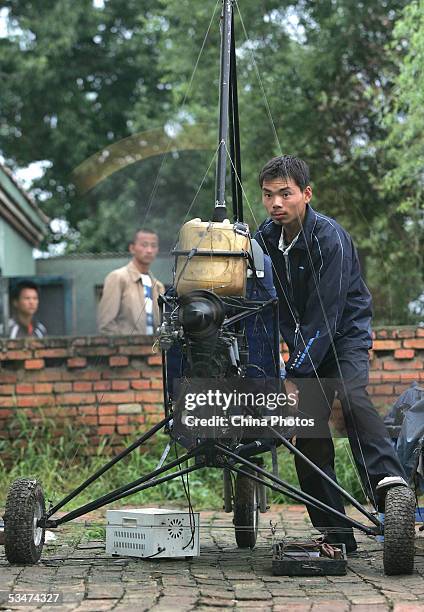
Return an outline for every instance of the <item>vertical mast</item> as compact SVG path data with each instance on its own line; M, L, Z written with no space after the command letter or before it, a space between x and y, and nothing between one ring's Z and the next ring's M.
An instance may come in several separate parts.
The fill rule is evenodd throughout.
M221 221L228 217L225 199L226 166L228 135L230 88L231 51L232 29L232 0L223 0L223 8L221 38L220 84L219 119L219 144L216 174L216 199L213 217L212 221Z

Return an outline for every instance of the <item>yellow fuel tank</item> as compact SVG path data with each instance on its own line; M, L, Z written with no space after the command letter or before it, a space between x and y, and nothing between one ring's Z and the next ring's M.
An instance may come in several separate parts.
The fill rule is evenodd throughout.
M178 255L174 285L178 295L182 295L197 289L207 289L219 295L245 296L246 290L247 268L247 258L242 256L208 255L196 256ZM249 236L235 231L235 226L227 219L222 222L204 222L197 218L184 224L181 229L177 251L198 252L212 253L224 251L234 253L248 252L250 247Z

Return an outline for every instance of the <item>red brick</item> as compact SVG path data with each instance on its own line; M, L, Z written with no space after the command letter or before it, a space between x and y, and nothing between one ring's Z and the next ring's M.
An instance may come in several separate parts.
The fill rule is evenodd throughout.
M157 404L145 404L143 407L144 412L151 413L162 413L162 406Z
M65 394L57 396L57 404L73 404L77 405L82 404L91 404L95 403L96 399L95 395L91 393L65 393Z
M119 378L138 379L140 376L140 371L131 369L121 369L119 372ZM114 370L110 370L106 369L102 371L102 379L115 379L118 373Z
M375 329L375 332L374 337L380 339L385 339L389 338L389 334L387 330L385 329Z
M96 429L100 437L101 436L107 435L115 433L115 427L113 426L100 426Z
M7 352L4 357L4 360L22 360L31 359L32 355L32 352L27 350L18 350L14 351L7 351Z
M112 390L116 391L125 390L129 389L130 381L126 380L116 380L112 381Z
M99 416L99 424L102 425L114 425L116 421L115 416L111 415L107 415L109 416Z
M116 353L116 349L107 347L81 347L78 351L81 355L88 356L97 357L104 356L108 356L112 355Z
M395 385L394 390L396 396L398 396L406 390L409 386L409 385L410 384L406 383L402 385L401 384L397 385Z
M82 368L86 367L87 363L87 361L85 357L72 357L74 358L69 358L67 361L67 367L71 369L76 368Z
M414 339L406 340L403 341L403 345L405 348L420 349L424 349L424 338L418 338Z
M112 367L124 367L128 366L129 362L128 357L124 356L111 356L109 359L109 365Z
M417 328L416 331L416 337L420 338L424 338L424 327L420 328Z
M14 393L15 391L15 386L11 384L7 385L0 385L0 395L10 395Z
M53 382L62 380L63 372L58 368L48 368L42 371L29 371L25 376L27 380L31 380L35 382Z
M78 413L86 415L97 415L97 406L95 405L80 405L78 408Z
M33 355L37 358L63 358L68 356L68 351L67 349L59 348L50 348L46 349L36 350Z
M68 382L65 383L61 382L60 383L56 382L53 385L54 392L58 393L69 392L67 391L72 391L72 383Z
M152 389L158 389L163 390L163 383L162 379L153 379L150 381L150 385Z
M382 373L381 371L381 380L386 382L388 381L395 382L399 382L399 373L395 372L397 373L383 371Z
M157 413L150 413L146 418L146 423L150 425L152 425L158 423L163 417L161 414Z
M133 427L130 425L118 425L117 429L119 434L122 435L126 435L130 434L134 432L134 427Z
M374 340L372 348L376 351L380 351L395 350L401 347L401 341L397 340Z
M55 400L54 396L48 395L31 395L29 396L17 397L17 403L18 407L41 407L54 404Z
M86 425L97 425L98 423L98 418L97 416L87 415L83 415L78 417L78 423L80 423Z
M14 415L14 411L10 409L2 408L0 410L0 419L7 419L13 415Z
M401 372L400 376L400 380L403 381L413 381L418 380L419 376L419 373L415 372Z
M150 380L154 378L162 379L162 368L158 367L151 367L142 365L138 377L140 377L140 372L142 376L142 377Z
M53 384L51 383L35 383L34 386L34 392L37 393L52 393L53 389Z
M73 391L78 392L87 392L91 391L93 386L91 382L83 382L79 381L81 382L74 382L72 386L73 386Z
M7 373L3 370L2 370L0 366L0 383L9 384L9 383L13 384L15 383L17 379L17 375L15 372Z
M162 359L161 355L157 354L159 355L155 355L148 357L147 361L149 365L161 365L162 363Z
M398 362L393 359L388 359L383 361L383 369L386 370L392 370L390 371L396 370L400 370L404 367L403 364Z
M412 349L399 349L395 350L394 355L395 359L413 359L415 355L415 351Z
M109 415L116 414L117 410L117 406L109 406L103 405L98 407L98 411L99 415Z
M138 390L151 388L150 387L151 385L150 381L143 379L139 379L141 380L135 380L131 381L131 388Z
M146 391L137 392L135 395L136 402L137 401L155 403L163 401L163 393L158 390L144 390Z
M99 381L93 383L93 390L96 391L103 391L110 390L111 388L111 382L109 381Z
M70 381L89 380L93 381L100 380L101 376L101 372L96 370L89 369L80 371L82 370L74 371L76 370L67 371L63 372L63 380Z
M416 334L416 332L415 328L401 328L397 330L396 331L396 337L399 338L414 338Z
M6 408L12 407L16 407L16 397L14 396L0 396L0 407L8 407Z
M136 346L121 346L119 349L119 353L125 355L152 355L152 348L149 344L149 346L143 345L140 345Z
M385 384L380 384L382 385L377 385L373 386L373 388L371 392L373 396L376 395L389 395L393 393L393 385Z
M30 359L26 360L24 365L25 369L29 370L33 370L42 369L45 367L45 363L43 359Z
M129 403L134 402L135 398L134 392L124 392L120 393L111 393L97 394L98 401L102 401L119 404L124 403Z

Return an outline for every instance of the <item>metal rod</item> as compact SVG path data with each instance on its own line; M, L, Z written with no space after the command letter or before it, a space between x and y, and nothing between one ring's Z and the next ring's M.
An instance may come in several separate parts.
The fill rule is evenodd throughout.
M80 493L112 467L130 453L137 448L168 423L171 419L173 415L168 415L126 449L120 453L98 470L78 487L74 490L47 512L46 518L50 518L54 514L66 504Z
M233 99L232 90L232 79L230 76L230 89L229 112L229 128L230 154L230 158L232 162L231 167L231 182L232 200L233 218L234 222L238 221L238 199L237 180L235 168L235 144L234 121L234 112L232 100Z
M282 487L265 481L259 477L234 466L229 466L231 470L249 477L260 484L268 487L277 492L282 493L288 497L303 504L307 503L307 505L313 507L318 510L324 509L312 502L306 502L301 495L289 492L283 489ZM376 535L376 531L374 527L369 527L360 523L354 519L346 515L342 515L345 521L349 523L350 526L360 529L368 535ZM335 510L328 506L327 506L327 510ZM299 493L303 493L301 490Z
M230 108L232 109L232 128L233 136L232 140L233 144L233 152L232 156L235 169L232 169L236 186L236 203L237 207L235 220L243 222L243 205L241 179L242 181L241 166L240 133L239 126L238 96L237 79L237 72L235 44L234 12L232 12L231 44L230 80L231 96Z
M176 478L180 476L202 468L205 464L195 464L162 477L156 480L149 481L132 489L101 503L99 499L97 502L92 502L93 505L92 510L98 509L108 504L127 497L141 491ZM79 512L83 508L73 511L58 519L47 523L46 527L53 528L77 518L90 510L86 510Z
M307 457L275 429L268 425L267 427L281 440L282 444L294 454L301 458L305 463L311 467L325 480L339 492L358 510L372 522L379 527L381 522L367 510L351 495Z
M105 495L102 496L96 500L92 501L69 513L74 518L80 516L86 512L89 512L103 505L116 496L129 490L138 485L150 480L176 466L193 457L193 452L190 452L168 463L161 467L154 470L148 474L128 484L118 488ZM48 514L46 518L52 517L52 514ZM100 506L96 505L100 502Z
M346 520L359 529L369 529L353 519L351 519L344 514L329 506L328 506L323 502L296 488L260 467L235 453L218 443L215 444L217 449L246 466L254 470L258 473L270 479L270 480L301 497L304 503L311 503L323 510L330 513L339 518ZM381 528L381 523L378 519L371 515L370 514L373 523L378 527ZM362 508L363 512L366 516L369 514L366 510Z
M228 327L239 321L252 315L264 309L275 301L276 301L273 297L272 299L264 303L256 308L254 312L243 312L239 314L235 315L224 321L222 327Z
M213 218L212 221L223 221L227 216L225 197L227 144L228 132L228 111L230 87L231 38L231 32L232 0L223 0L223 9L221 39L220 78L220 98L219 105L220 109L219 122L219 143L216 173L216 200Z

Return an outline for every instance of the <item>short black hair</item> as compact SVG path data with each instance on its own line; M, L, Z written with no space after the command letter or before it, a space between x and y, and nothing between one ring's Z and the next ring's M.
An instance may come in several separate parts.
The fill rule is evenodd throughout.
M23 281L19 281L12 291L12 300L18 300L22 291L25 289L32 289L36 291L38 296L39 296L40 291L39 290L39 286L34 282L30 280L21 280Z
M283 155L281 156L275 157L268 161L262 169L259 175L259 182L261 189L265 180L269 180L281 178L288 180L289 179L293 180L302 191L310 184L310 177L309 168L305 161L292 155Z
M145 233L154 235L158 237L158 236L157 232L149 228L141 227L134 232L132 239L130 242L130 244L134 244L136 242L138 234L141 233Z

